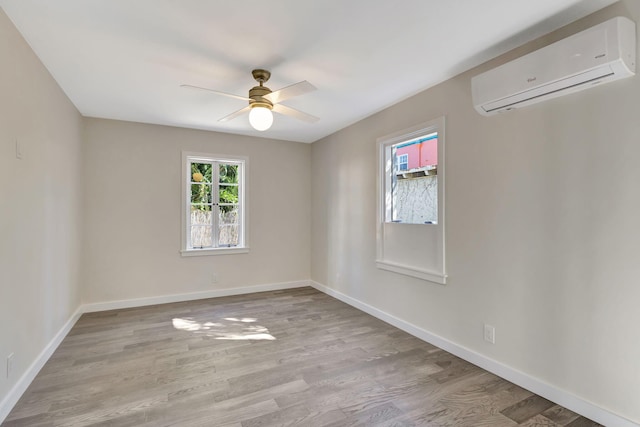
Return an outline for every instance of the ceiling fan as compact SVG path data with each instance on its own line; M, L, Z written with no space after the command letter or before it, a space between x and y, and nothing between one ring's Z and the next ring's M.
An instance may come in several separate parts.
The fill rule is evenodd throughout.
M249 105L222 118L218 121L223 122L231 120L245 113L249 112L249 121L252 127L260 132L269 129L273 122L273 118L272 111L285 115L291 116L303 121L311 123L317 122L319 118L290 107L280 104L282 101L317 90L314 86L305 80L283 88L274 92L263 84L269 80L271 74L268 70L256 69L252 71L252 76L260 84L250 89L248 97L231 94L207 88L185 84L180 86L183 87L204 90L220 95L243 100L248 101Z

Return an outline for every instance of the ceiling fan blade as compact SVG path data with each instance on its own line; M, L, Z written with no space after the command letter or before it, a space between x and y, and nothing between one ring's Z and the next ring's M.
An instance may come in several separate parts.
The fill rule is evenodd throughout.
M233 98L242 100L249 101L250 99L246 97L227 93L207 88L196 86L185 84L183 84L179 87L194 89L203 90L211 92L216 94Z
M224 122L229 121L249 111L251 106L247 106L226 116L218 120L220 122Z
M316 90L317 88L305 80L291 85L273 92L263 97L275 104L282 102L293 97L305 94Z
M303 121L310 123L315 123L320 119L314 116L295 109L290 107L285 106L281 104L277 104L273 106L273 111L285 115L291 116Z

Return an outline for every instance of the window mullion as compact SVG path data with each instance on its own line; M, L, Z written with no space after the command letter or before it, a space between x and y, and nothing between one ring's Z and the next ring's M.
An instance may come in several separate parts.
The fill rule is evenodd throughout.
M212 232L212 239L213 247L219 247L219 215L220 217L219 208L219 162L214 161L212 164Z

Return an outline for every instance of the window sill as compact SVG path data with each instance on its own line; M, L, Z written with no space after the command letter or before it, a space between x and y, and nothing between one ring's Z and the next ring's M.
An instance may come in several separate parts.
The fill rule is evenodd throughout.
M236 254L249 253L249 247L240 247L230 248L224 247L226 248L203 249L199 249L181 250L180 252L183 257L198 256L206 256L219 255Z
M407 266L386 261L377 260L376 263L377 268L401 274L436 283L444 285L446 284L447 275L438 272L421 269Z

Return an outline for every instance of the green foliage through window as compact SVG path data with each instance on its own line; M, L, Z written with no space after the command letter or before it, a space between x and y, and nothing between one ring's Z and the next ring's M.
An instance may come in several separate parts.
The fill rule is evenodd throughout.
M230 164L219 164L219 203L224 204L228 203L231 204L238 204L238 165ZM236 207L227 205L220 206L220 210L225 213L231 212Z
M191 163L191 201L193 210L210 211L214 202L212 193L214 184L213 169L212 164L208 163ZM238 170L239 166L235 164L220 163L218 173L218 191L219 199L214 203L220 203L219 208L223 213L228 213L234 210L239 201L238 190Z

